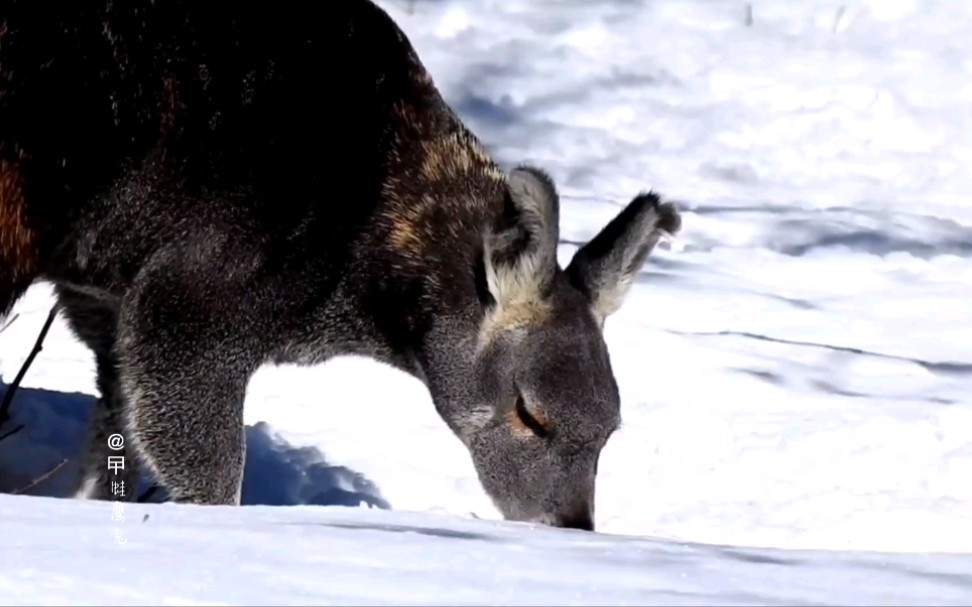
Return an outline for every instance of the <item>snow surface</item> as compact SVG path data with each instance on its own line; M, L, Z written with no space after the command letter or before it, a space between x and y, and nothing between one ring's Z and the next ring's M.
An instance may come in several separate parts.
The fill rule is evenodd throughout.
M92 356L58 320L23 383L11 413L26 429L0 443L0 491L15 492L62 459L68 464L22 495L0 495L0 604L440 603L598 604L969 604L972 600L972 166L972 3L949 0L754 0L748 26L744 2L700 0L387 0L380 2L406 30L447 98L505 166L528 160L549 169L562 192L562 261L605 224L638 190L651 187L684 203L682 251L658 250L639 278L625 307L607 322L606 334L623 400L623 426L606 447L598 470L596 535L503 523L481 489L463 446L447 431L418 381L372 361L347 357L316 368L265 367L252 380L247 398L248 447L243 509L210 509L151 504L126 504L124 522L112 521L112 504L51 499L64 496L95 388ZM12 382L52 303L49 285L36 285L15 309L16 321L0 335L0 373Z
M968 556L870 555L801 552L685 544L463 519L420 513L311 507L183 508L174 505L110 504L39 498L0 499L0 531L5 541L0 556L0 604L175 605L331 605L627 605L968 605Z

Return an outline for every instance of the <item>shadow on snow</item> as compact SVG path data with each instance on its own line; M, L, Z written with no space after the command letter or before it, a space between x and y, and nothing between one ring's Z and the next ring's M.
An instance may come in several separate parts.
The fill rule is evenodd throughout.
M10 493L21 489L65 459L66 463L52 475L23 494L56 497L69 497L79 471L78 458L95 398L87 394L21 387L16 394L10 411L12 418L0 431L0 435L23 423L24 429L0 442L0 493ZM366 506L387 509L391 506L383 499L377 486L360 474L346 467L329 463L317 448L292 446L275 434L269 425L261 422L246 427L247 446L242 496L243 505L279 505ZM138 489L140 494L151 484L151 478L144 477ZM164 492L158 490L150 501L155 502L164 499ZM0 398L8 387L0 384Z

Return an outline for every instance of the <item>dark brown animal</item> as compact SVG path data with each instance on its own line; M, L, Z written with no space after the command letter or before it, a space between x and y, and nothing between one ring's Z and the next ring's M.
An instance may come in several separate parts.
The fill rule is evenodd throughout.
M247 382L259 366L273 362L316 364L340 354L371 355L423 380L443 421L466 444L484 487L505 517L592 530L595 476L599 454L620 421L619 395L602 333L604 319L620 306L629 284L662 234L679 230L679 213L653 193L640 194L562 269L557 262L559 208L556 188L538 168L501 169L443 100L401 29L369 0L263 5L244 2L217 5L196 0L74 0L65 3L7 0L0 5L0 311L6 312L33 281L53 281L71 328L95 352L101 393L78 494L110 499L106 435L125 434L129 487L138 463L149 468L177 501L201 504L238 504L244 459L243 406Z

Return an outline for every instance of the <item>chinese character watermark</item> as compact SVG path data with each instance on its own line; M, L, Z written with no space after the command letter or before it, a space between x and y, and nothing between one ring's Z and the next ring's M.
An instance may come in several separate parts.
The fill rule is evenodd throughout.
M108 455L107 460L107 469L115 476L125 469L125 457L121 455ZM111 520L116 523L125 523L124 505L122 501L115 501L112 505L112 511ZM117 480L110 480L111 493L115 499L126 497L126 489L124 480ZM120 452L124 447L124 437L117 433L109 436L107 441L109 449ZM120 527L116 524L111 531L111 535L116 543L123 545L127 543L127 538Z
M119 544L124 546L127 542L127 538L122 532L120 528L114 527L111 531L111 537Z
M117 475L119 471L123 471L125 468L125 460L124 456L107 456L108 469Z

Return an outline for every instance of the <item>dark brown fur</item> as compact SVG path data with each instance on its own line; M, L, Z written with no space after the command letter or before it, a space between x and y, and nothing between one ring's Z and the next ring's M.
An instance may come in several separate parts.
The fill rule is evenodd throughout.
M37 234L29 224L22 177L15 162L0 158L0 316L6 314L16 298L31 284L38 272Z

